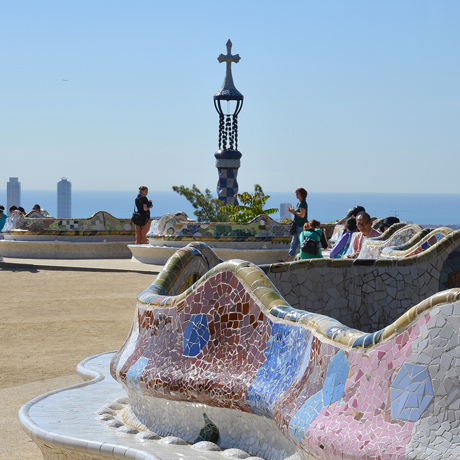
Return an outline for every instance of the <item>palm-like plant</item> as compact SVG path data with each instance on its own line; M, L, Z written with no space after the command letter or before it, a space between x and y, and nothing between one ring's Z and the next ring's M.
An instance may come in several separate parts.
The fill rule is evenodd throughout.
M254 189L254 193L245 192L241 194L236 194L235 197L240 201L240 205L227 205L222 208L222 211L228 214L228 217L231 222L248 222L259 215L263 214L268 215L278 212L278 208L263 209L266 202L270 197L270 196L264 194L262 188L259 184L255 184Z

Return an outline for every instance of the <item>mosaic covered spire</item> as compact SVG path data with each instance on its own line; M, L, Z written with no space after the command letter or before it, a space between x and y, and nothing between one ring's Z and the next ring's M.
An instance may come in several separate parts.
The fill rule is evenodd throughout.
M229 39L226 44L227 50L227 55L219 54L218 59L219 63L226 62L226 72L223 84L221 88L214 96L214 104L219 116L219 133L218 150L215 154L219 177L217 188L218 198L226 204L238 204L237 200L235 196L238 192L237 176L242 154L238 150L238 115L242 108L244 96L236 89L233 80L231 64L239 62L240 58L239 54L233 55L231 53L232 43ZM235 106L231 113L225 113L220 102L225 101L235 101Z

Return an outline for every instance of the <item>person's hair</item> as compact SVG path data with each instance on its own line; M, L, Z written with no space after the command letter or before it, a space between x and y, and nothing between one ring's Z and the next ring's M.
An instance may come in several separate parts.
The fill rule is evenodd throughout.
M139 187L139 191L141 192L145 190L148 190L148 187L144 185L142 185Z
M362 206L358 206L360 205L353 207L351 211L351 215L355 217L359 214L363 212L365 212L365 208Z
M313 219L308 222L304 224L303 229L306 230L312 230L316 228L320 228L321 223L317 220Z
M34 204L33 209L36 210L38 209L39 211L41 209L39 204Z
M356 232L357 230L356 219L355 217L351 217L347 219L345 223L345 228L349 230L349 231Z
M364 219L368 222L372 221L371 220L371 218L369 214L365 212L361 212L357 214L356 219L358 219L360 217Z
M301 196L303 201L304 200L305 200L307 196L308 192L303 188L299 188L295 190L295 193L299 193Z
M391 227L393 224L401 222L399 218L394 216L391 216L386 218L379 224L379 229L382 233L386 230L384 229Z
M15 205L11 205L13 206L10 206L8 210L10 214L14 211L18 209Z
M24 208L20 206L20 207L17 208L17 210L18 210L24 214L25 214L25 209Z

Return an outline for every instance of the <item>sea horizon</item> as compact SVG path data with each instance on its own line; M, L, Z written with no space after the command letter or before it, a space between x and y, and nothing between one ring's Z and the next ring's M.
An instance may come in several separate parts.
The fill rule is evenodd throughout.
M334 222L347 214L348 209L357 205L364 206L371 215L380 218L396 215L401 221L412 222L422 225L460 225L460 194L429 193L355 193L309 192L307 199L309 209L308 216L323 223ZM112 191L72 190L72 218L87 218L99 211L105 211L118 218L129 218L132 213L136 191ZM186 199L173 191L160 191L150 190L148 197L153 200L154 207L151 213L152 217L159 217L167 213L185 212L190 218L194 218L194 208ZM21 205L28 213L36 202L52 216L57 216L57 190L21 190ZM281 203L296 204L294 192L264 192L270 197L266 204L265 208L279 208ZM6 190L0 190L0 203L6 207ZM279 221L279 212L270 216Z

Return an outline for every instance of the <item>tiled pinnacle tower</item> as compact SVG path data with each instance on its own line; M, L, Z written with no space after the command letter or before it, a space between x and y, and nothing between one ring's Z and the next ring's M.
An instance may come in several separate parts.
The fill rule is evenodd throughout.
M233 196L238 193L238 189L237 176L240 165L240 159L242 155L238 150L238 127L237 118L242 108L244 97L236 88L233 82L231 67L232 62L238 63L240 59L239 54L233 55L231 53L232 43L229 39L226 44L227 50L227 55L220 54L218 58L219 63L226 62L226 74L222 87L214 96L214 104L219 116L219 141L218 150L215 155L219 178L217 188L218 198L226 204L238 204L237 199ZM235 101L236 105L232 113L224 113L221 105L221 101L228 101L227 107L231 106L229 101Z

